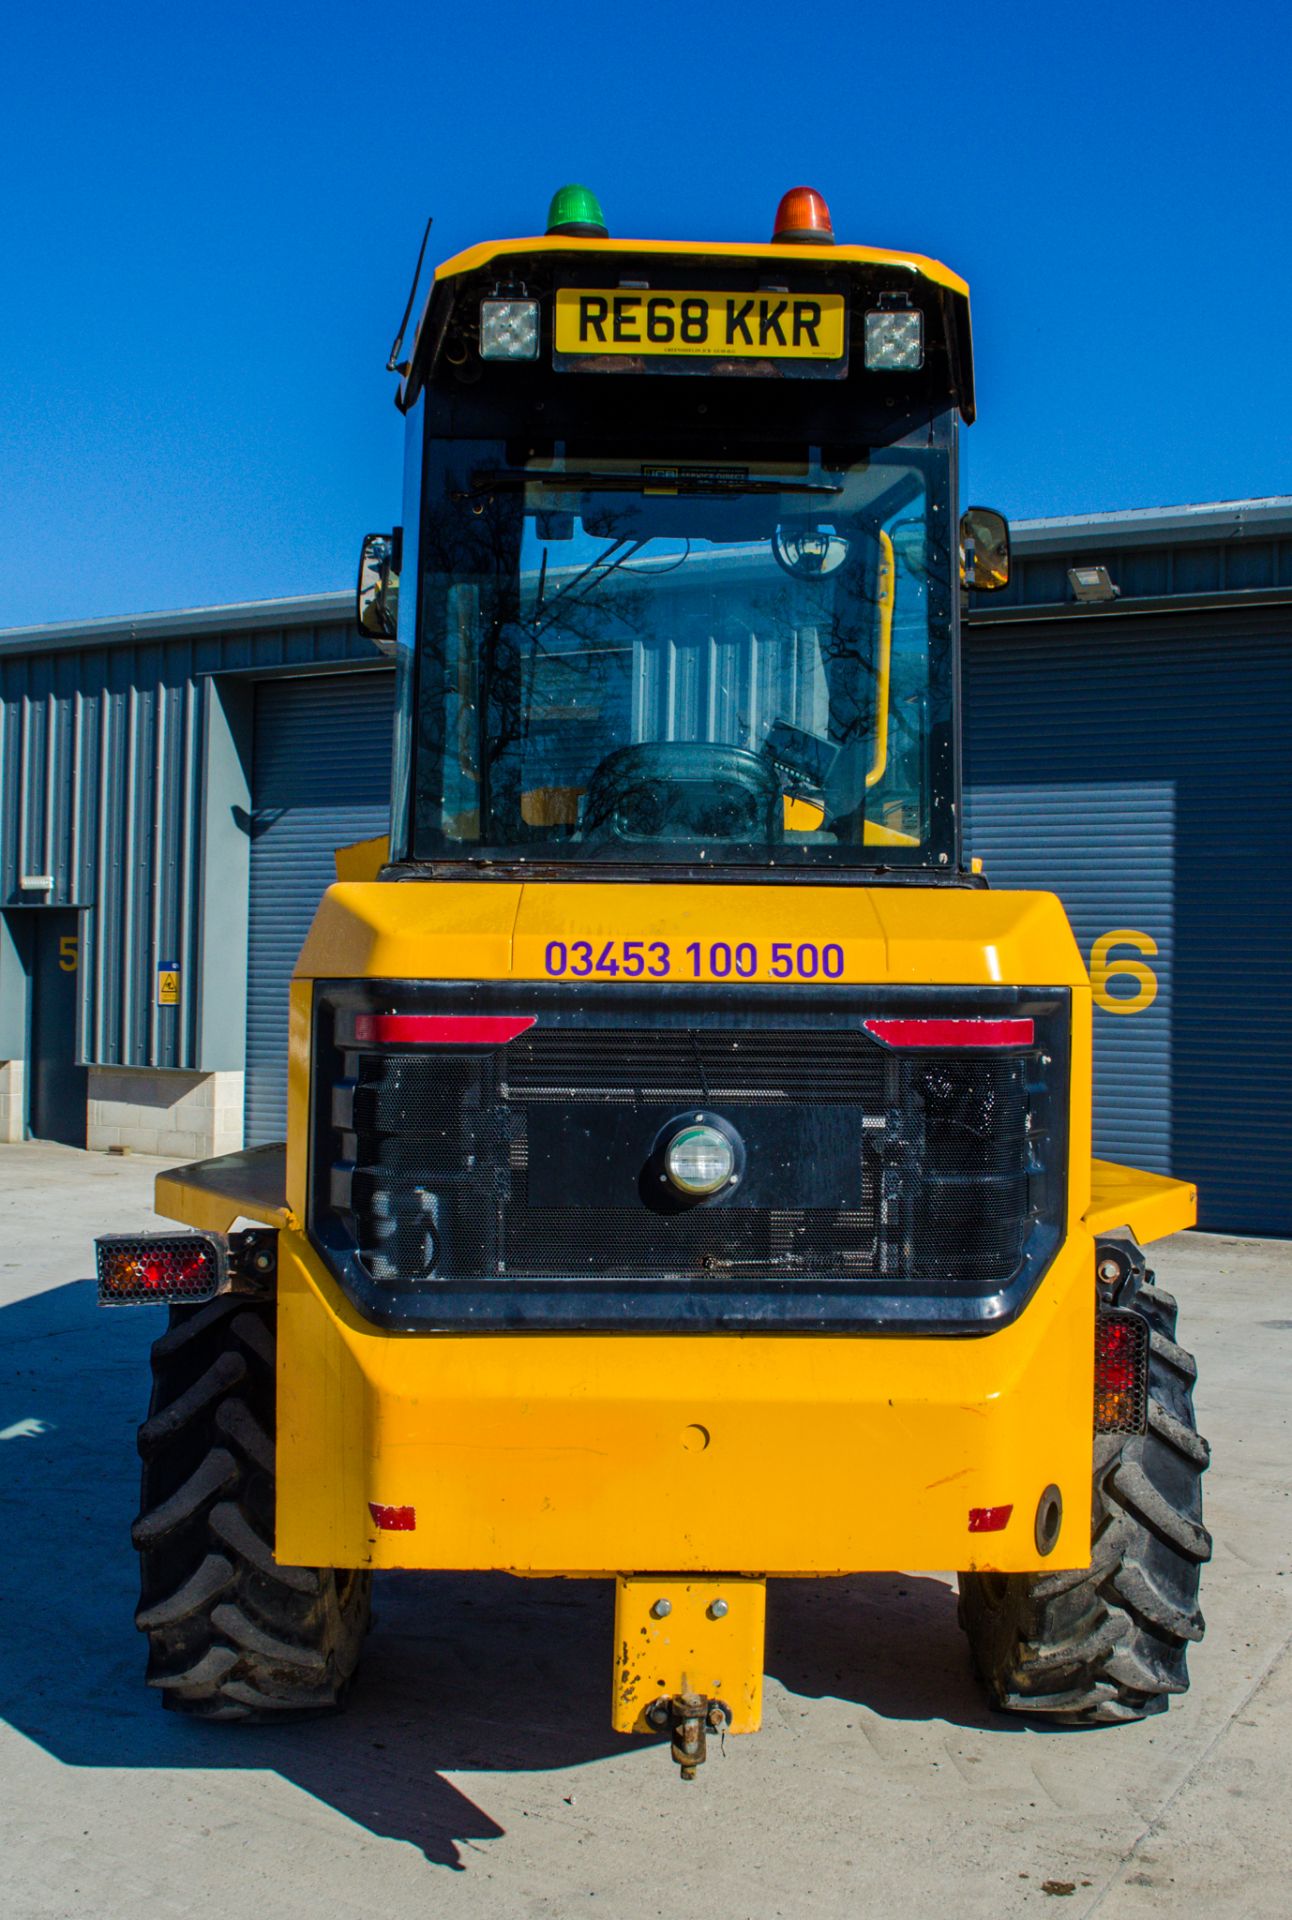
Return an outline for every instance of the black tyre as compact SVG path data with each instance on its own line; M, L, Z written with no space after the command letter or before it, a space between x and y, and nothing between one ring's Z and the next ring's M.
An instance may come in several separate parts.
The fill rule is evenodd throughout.
M1170 1696L1188 1690L1187 1647L1205 1631L1198 1602L1201 1565L1211 1556L1211 1539L1202 1524L1201 1478L1210 1454L1196 1430L1192 1402L1196 1362L1175 1340L1177 1305L1137 1263L1117 1290L1116 1305L1142 1314L1150 1327L1147 1430L1142 1434L1096 1434L1094 1446L1091 1567L1084 1571L1037 1575L961 1574L961 1614L976 1669L998 1709L1087 1726L1132 1721L1166 1710Z
M143 1465L141 1511L132 1531L141 1566L141 1598L135 1621L149 1639L148 1684L162 1690L167 1708L213 1719L261 1719L336 1708L356 1668L369 1617L371 1574L279 1565L274 1559L275 1307L225 1295L203 1306L171 1309L169 1329L152 1347L153 1389L149 1414L137 1437Z

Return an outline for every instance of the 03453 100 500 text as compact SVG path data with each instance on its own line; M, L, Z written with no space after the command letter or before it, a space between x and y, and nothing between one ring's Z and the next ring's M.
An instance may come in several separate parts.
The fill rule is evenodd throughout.
M778 980L840 980L844 971L844 953L841 944L779 941L764 946L748 941L695 941L680 949L665 941L577 939L569 942L551 940L545 947L544 968L548 977L651 979L671 978L757 978L761 973Z

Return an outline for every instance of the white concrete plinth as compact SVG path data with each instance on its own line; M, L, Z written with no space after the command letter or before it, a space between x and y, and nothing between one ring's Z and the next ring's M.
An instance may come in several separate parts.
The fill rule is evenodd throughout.
M24 1139L25 1100L24 1096L25 1062L19 1059L0 1062L0 1143L18 1143Z
M244 1074L232 1071L205 1073L150 1068L90 1067L86 1146L103 1151L122 1146L141 1153L197 1160L240 1149L243 1142Z

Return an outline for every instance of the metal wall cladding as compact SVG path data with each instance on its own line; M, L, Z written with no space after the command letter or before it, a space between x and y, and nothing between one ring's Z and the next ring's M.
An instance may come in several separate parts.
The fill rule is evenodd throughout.
M965 765L967 844L996 886L1049 888L1063 899L1088 964L1096 941L1109 933L1136 936L1113 943L1108 958L1128 965L1103 983L1103 992L1136 1012L1095 1007L1095 1151L1197 1181L1202 1226L1259 1234L1292 1233L1292 896L1285 874L1292 788L1292 615L1286 607L1167 616L1087 616L1033 623L973 622L965 640Z
M58 636L15 636L0 646L0 907L40 911L42 906L91 908L82 917L83 991L78 1038L78 1055L88 1063L196 1068L199 867L203 785L204 679L211 674L259 674L372 657L372 649L344 618L278 628L244 622L224 632L176 615L174 632L141 630L129 640L105 623L103 642L69 645ZM156 968L175 961L181 971L178 1006L157 1006ZM48 894L21 889L23 875L47 875L55 881Z
M1162 598L1292 587L1292 539L1238 526L1237 512L1233 523L1210 542L1191 538L1174 545L1158 539L1136 546L1133 534L1111 522L1079 528L1074 521L1068 551L1029 552L1029 545L1045 524L1020 528L1008 587L994 594L972 596L974 613L989 623L993 612L1008 607L1064 605L1073 599L1067 571L1075 565L1107 564L1123 598Z
M256 689L250 891L248 1007L246 1062L246 1139L248 1146L285 1138L288 993L292 971L322 894L335 879L335 849L389 831L394 677L388 670L358 674L263 681Z
M1175 941L1175 796L1172 782L1114 781L1098 788L1073 782L1034 783L982 781L966 794L966 824L971 850L984 855L991 884L1000 887L1042 887L1060 894L1088 968L1100 937L1119 932L1143 935L1144 945L1117 941L1108 950L1111 957L1148 965L1155 982L1151 1003L1131 1013L1130 1006L1144 996L1127 990L1131 975L1116 976L1107 990L1111 999L1124 995L1125 1014L1096 1008L1094 1043L1096 1088L1095 1151L1105 1158L1130 1162L1161 1173L1171 1171L1172 1047ZM1079 845L1072 837L1079 821Z

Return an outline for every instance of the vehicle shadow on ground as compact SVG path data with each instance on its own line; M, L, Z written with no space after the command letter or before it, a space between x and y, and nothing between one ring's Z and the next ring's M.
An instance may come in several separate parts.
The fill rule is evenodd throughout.
M505 1577L413 1574L377 1578L373 1633L345 1714L279 1728L195 1723L165 1711L142 1683L144 1643L134 1630L135 1562L128 1535L138 1496L134 1431L147 1401L147 1346L165 1324L160 1310L98 1310L91 1281L71 1283L0 1309L0 1509L6 1545L0 1588L0 1710L14 1727L71 1767L272 1770L375 1834L413 1844L431 1861L460 1868L461 1853L505 1831L443 1775L463 1771L519 1772L580 1766L632 1750L607 1724L614 1592L608 1582L524 1581ZM849 1699L885 1717L997 1726L971 1682L952 1591L936 1578L887 1576L773 1584L769 1610L769 1672L793 1693Z

